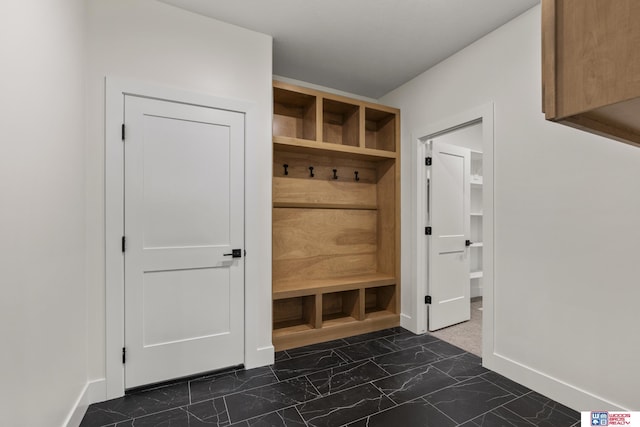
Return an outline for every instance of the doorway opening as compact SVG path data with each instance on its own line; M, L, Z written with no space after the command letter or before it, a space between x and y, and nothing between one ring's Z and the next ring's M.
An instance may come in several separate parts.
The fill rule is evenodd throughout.
M258 135L255 105L249 103L179 90L136 81L108 78L105 89L105 292L106 307L105 372L106 400L123 396L126 389L243 363L248 368L267 364L273 361L273 346L258 346L259 333L246 333L245 324L257 325L257 307L261 307L259 281L244 281L244 274L258 272L258 266L246 267L244 260L244 219L255 221L265 214L244 213L244 204L248 194L244 181L246 157L244 151L245 135ZM180 368L183 359L197 362L205 352L200 349L190 350L190 358L182 357L179 347L186 343L208 343L216 339L209 349L234 346L234 359L212 367L206 354L204 365L171 373L168 368ZM136 187L125 192L125 177L133 178L141 173L148 190L138 201L166 204L167 209L145 207L137 210L143 215L155 214L153 218L133 218L126 221L125 198L136 194ZM167 348L168 362L156 357L145 365L155 366L164 377L138 380L126 369L135 363L133 345L146 352ZM208 227L194 215L234 224L224 228L240 231L211 234L212 226L205 232L192 232L194 227ZM204 209L218 214L202 214L202 209L182 210L182 199L207 193ZM202 301L223 301L238 300L241 310L229 307L224 314ZM220 212L220 192L200 186L202 182L220 187L226 192L230 213ZM132 342L132 332L124 333L132 314L138 316L138 341ZM153 143L153 147L146 146L144 161L129 150ZM138 286L125 286L126 275L132 271L137 275L127 282L138 280ZM224 278L226 287L212 287L218 276ZM232 344L216 342L232 335L238 339ZM157 268L151 263L159 260L168 265ZM219 162L217 168L211 171L212 158ZM174 256L179 251L189 251L189 256ZM135 298L125 304L131 289ZM210 120L197 114L215 114ZM171 287L175 283L187 283L182 288ZM134 208L134 201L128 198L127 207ZM227 234L233 241L220 243ZM141 303L133 309L136 295ZM188 140L189 150L180 149ZM146 132L155 129L154 139ZM127 103L126 98L141 102ZM171 173L154 173L153 169ZM127 114L139 112L132 118ZM225 174L231 178L223 182Z
M493 108L491 104L432 125L417 134L416 154L419 161L415 188L416 224L418 230L425 229L424 237L416 238L416 274L418 295L424 291L426 305L417 305L418 332L426 332L483 358L493 352L493 130Z
M123 121L126 127L122 142L124 166L124 219L122 256L124 260L124 300L125 304L123 365L126 389L144 386L242 364L244 360L244 261L242 254L244 243L244 114L207 106L196 106L180 102L125 94Z
M429 224L435 226L428 244L429 291L433 300L428 309L434 311L428 315L428 329L433 335L481 357L482 293L482 251L483 247L482 230L483 207L482 202L482 121L477 121L428 139L427 148L432 158L432 166L427 172L427 194L425 210ZM447 310L438 314L437 310ZM463 307L452 307L457 304Z

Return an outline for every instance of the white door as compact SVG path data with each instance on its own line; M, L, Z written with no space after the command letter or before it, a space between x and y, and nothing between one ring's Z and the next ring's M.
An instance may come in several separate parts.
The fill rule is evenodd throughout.
M126 351L125 387L130 388L240 364L244 362L244 260L242 256L244 238L244 115L240 113L133 96L125 96L125 134L124 148L125 170L125 347Z
M431 303L428 307L428 329L432 331L465 321L470 320L470 273L469 252L466 245L470 232L470 153L469 149L441 143L434 139L432 145L432 161L429 186L429 218L432 232L429 244L429 261L428 286Z

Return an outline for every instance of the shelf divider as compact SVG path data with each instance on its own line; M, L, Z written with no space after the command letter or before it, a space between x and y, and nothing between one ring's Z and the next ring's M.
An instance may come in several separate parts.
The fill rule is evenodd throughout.
M398 155L394 152L368 148L363 148L352 146L313 141L283 136L273 136L273 144L277 149L288 150L295 152L335 155L372 160L395 159Z
M483 272L481 271L475 271L470 273L470 279L475 279L482 278L483 276Z
M312 202L308 203L286 202L274 202L273 205L274 208L301 208L308 209L306 208L323 209L338 209L361 210L377 210L377 205L366 205L348 204L314 203Z
M274 300L323 293L335 292L359 289L364 288L384 286L396 284L396 277L383 273L371 273L359 275L321 279L293 280L273 280L273 296Z

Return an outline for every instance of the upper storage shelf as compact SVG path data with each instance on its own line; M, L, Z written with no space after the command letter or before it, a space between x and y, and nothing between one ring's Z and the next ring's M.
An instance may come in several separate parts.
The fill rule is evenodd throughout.
M397 158L397 150L399 143L399 110L389 107L348 98L274 81L273 142L276 149L288 151L315 153L321 152L328 156L333 155L370 160Z
M640 146L640 50L637 45L640 40L640 2L636 0L603 1L599 0L542 0L542 55L543 111L547 119L568 125L586 131L634 145Z
M396 152L395 130L396 126L396 115L388 111L383 111L371 108L365 108L365 144L366 148Z
M323 141L331 143L359 147L359 124L360 110L359 106L330 99L323 99L323 106L322 115L323 121Z
M282 88L274 87L273 135L310 140L316 140L316 98L315 96L288 90Z

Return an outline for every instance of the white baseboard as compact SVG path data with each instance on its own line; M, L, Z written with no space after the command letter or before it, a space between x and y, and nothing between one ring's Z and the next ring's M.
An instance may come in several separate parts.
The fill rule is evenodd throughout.
M257 348L256 351L250 354L246 354L245 363L245 369L250 369L270 365L274 363L275 353L275 349L273 345L262 347Z
M616 411L629 411L629 409L601 397L543 373L521 363L495 353L487 356L483 355L483 365L487 368L492 370L510 379L577 411L603 410Z
M89 405L106 400L106 383L105 378L88 382L83 388L72 410L63 424L64 427L78 427L80 424L84 416Z
M410 316L406 315L405 313L401 313L400 316L400 326L405 329L406 329L415 334L421 333L418 330L415 320Z

